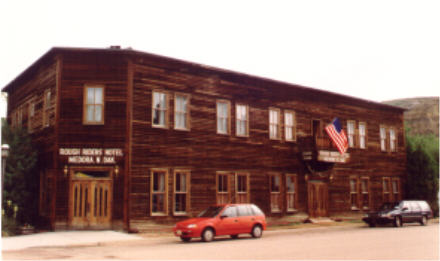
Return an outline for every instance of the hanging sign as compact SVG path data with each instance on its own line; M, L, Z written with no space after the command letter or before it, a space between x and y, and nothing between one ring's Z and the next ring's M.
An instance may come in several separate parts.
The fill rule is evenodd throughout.
M106 148L108 149L100 148L59 148L59 156L67 156L67 162L70 164L116 164L117 159L123 156L123 150L118 148Z

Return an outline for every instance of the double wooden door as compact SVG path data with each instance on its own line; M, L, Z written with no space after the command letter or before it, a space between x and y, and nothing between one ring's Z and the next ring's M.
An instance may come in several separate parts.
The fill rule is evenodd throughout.
M308 210L310 217L321 217L328 216L328 187L327 183L319 181L308 181Z
M112 215L112 180L109 178L94 178L90 179L71 179L69 210L70 226L76 228L104 229L110 227Z

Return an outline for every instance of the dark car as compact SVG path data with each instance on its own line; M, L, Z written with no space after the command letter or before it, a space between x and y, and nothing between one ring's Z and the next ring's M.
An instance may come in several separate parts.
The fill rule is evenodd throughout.
M191 218L177 223L173 230L175 235L181 238L182 241L187 242L196 237L201 237L203 241L207 242L212 241L215 236L229 235L233 238L237 238L239 234L250 234L252 237L257 238L261 237L263 232L266 228L266 221L264 213L254 204L227 204L223 205L219 205L211 206L199 214L199 216L195 218Z
M406 223L418 222L422 225L426 225L429 218L433 218L433 213L430 207L426 201L412 200L402 200L402 201L390 203L384 203L381 207L378 212L371 212L366 215L362 220L367 223L370 227L374 227L378 224L387 224L392 223L395 227L399 227Z

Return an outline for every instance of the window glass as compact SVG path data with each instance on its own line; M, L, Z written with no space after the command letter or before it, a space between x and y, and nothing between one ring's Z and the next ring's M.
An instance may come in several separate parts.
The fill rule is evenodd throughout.
M280 138L279 129L279 112L278 110L270 109L269 112L269 133L271 139L278 139Z
M248 134L247 124L248 122L248 117L247 113L248 113L246 105L238 105L237 103L236 108L236 135L241 136L247 136Z
M255 205L251 205L251 207L253 211L254 215L264 215L264 213L262 212L260 208Z
M85 108L86 112L86 117L85 122L88 123L102 123L103 121L103 110L104 100L103 93L104 89L101 87L86 87L86 94L87 96L85 100L86 102Z
M347 124L347 132L349 147L354 147L354 135L355 131L354 122L352 121L348 121Z
M294 176L288 176L286 180L287 180L287 185L286 183L287 191L288 192L295 192L295 189Z
M380 127L380 141L381 149L382 151L386 151L386 129L384 127Z
M228 134L229 132L229 103L227 102L218 101L217 104L217 133L224 134Z
M278 175L272 175L271 178L271 192L280 192L280 176Z
M157 92L153 92L153 125L160 126L166 126L166 120L167 106L166 102L167 98L165 93Z
M237 206L238 210L238 215L241 216L251 216L252 214L251 210L249 209L247 205L241 205Z
M235 217L239 216L237 214L237 208L233 206L229 206L231 207L227 207L227 209L225 209L225 211L221 214L226 216L229 217Z
M365 142L366 132L366 127L365 123L359 123L359 147L361 148L365 148L366 146Z
M285 124L285 139L291 141L291 140L295 140L294 125L294 116L293 112L285 112L284 117L285 115L285 120L284 118Z
M187 111L188 101L188 97L183 95L176 95L176 99L175 104L176 102L175 113L175 128L180 129L188 129L187 119L188 115Z

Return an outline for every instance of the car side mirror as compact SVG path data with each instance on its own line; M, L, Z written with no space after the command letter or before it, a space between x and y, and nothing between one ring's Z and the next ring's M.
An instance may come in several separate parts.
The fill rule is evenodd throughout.
M221 219L227 218L229 216L227 215L221 215L220 218Z

